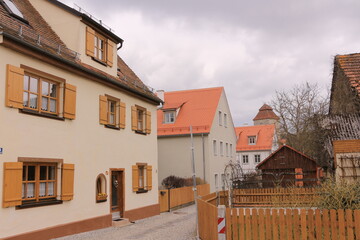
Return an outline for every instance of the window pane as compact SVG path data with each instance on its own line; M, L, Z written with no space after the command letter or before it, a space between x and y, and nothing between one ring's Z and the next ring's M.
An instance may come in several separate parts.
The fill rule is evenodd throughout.
M35 109L37 109L37 105L38 107L37 103L38 99L37 95L33 94L30 94L30 102L29 107Z
M109 124L114 124L115 123L114 116L115 115L111 114L109 116Z
M22 198L25 198L25 189L26 185L24 182L22 185Z
M57 93L57 85L52 83L50 83L50 96L52 97L56 97Z
M36 93L38 92L38 79L31 77L30 80L30 91Z
M46 177L47 173L47 166L40 166L40 180L46 180L47 179L47 175Z
M26 181L26 171L27 167L25 166L23 166L23 175L22 180L25 181Z
M103 54L99 49L99 53L98 56L99 54L98 58L102 60L103 58Z
M49 95L49 83L45 81L42 81L42 95L47 96Z
M25 74L24 79L24 90L29 90L29 76L26 76Z
M48 196L53 196L54 194L54 182L49 182L48 185Z
M40 187L39 192L39 197L43 197L46 196L46 183L45 183L41 182L43 183L40 183L39 189Z
M27 191L26 198L33 198L34 196L35 183L28 183L27 186Z
M42 97L41 105L42 105L41 109L45 111L48 111L48 98L44 97Z
M48 175L49 173L48 179L51 180L55 180L55 166L49 166L49 171Z
M26 92L24 92L23 95L23 106L26 106L27 107L29 103L28 100L28 96L30 95Z
M35 179L35 166L29 166L27 167L28 171L28 179L26 180L30 181L34 181Z
M50 99L50 112L54 112L55 114L56 110L56 100L54 99Z

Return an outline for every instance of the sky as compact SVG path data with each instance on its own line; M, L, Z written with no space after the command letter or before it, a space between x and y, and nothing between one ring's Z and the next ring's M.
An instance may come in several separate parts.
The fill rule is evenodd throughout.
M288 91L296 85L307 82L318 84L326 92L331 86L334 55L360 52L360 13L360 1L356 0L246 0L101 0L62 0L60 1L74 8L74 3L81 7L114 30L115 34L124 39L124 46L117 52L146 85L158 90L172 91L224 86L235 126L252 125L252 121L261 106L265 103L269 104L277 91Z

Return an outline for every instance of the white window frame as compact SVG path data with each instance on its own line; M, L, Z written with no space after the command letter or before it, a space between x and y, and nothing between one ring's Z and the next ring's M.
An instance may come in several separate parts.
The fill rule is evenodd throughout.
M222 112L220 111L218 111L218 116L219 126L222 126Z
M249 164L249 156L247 155L242 155L242 164L246 165Z
M175 111L168 111L164 112L164 122L165 124L174 123L175 121L176 114Z
M213 152L214 156L217 156L218 155L217 150L217 141L215 140L213 140Z
M257 164L261 162L261 155L259 154L255 154L254 157L254 163ZM257 162L257 158L258 156L258 160Z
M224 149L223 143L224 142L220 141L220 155L223 156L224 156L224 150L223 147Z
M225 147L226 157L229 157L229 144L227 143L226 142Z
M224 127L227 128L227 115L228 114L224 113Z
M215 188L216 189L220 188L219 187L219 182L218 173L214 173Z
M233 148L232 150L233 147L231 143L230 144L230 157L233 157Z
M248 136L248 145L255 145L256 143L256 136Z

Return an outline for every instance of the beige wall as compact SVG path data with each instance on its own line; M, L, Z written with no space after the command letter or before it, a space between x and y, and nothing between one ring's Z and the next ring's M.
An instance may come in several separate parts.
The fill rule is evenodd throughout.
M117 48L115 44L114 48L114 54L113 67L105 66L95 61L90 57L86 55L86 25L81 21L81 17L76 16L49 2L44 0L30 0L31 4L37 9L40 14L66 45L70 49L79 53L80 53L80 60L84 63L88 64L105 72L114 76L118 75L117 74Z
M111 168L125 168L125 211L151 205L158 204L157 159L156 122L156 107L137 98L125 94L100 84L69 73L55 67L26 56L22 55L0 46L0 56L7 56L0 58L0 116L0 146L5 150L0 156L0 172L3 173L3 162L16 162L21 157L60 158L66 163L75 163L75 176L74 199L59 205L47 206L18 210L13 207L7 208L0 208L0 238L70 222L110 214L110 201L103 203L95 203L95 183L98 173L105 173ZM22 64L65 79L68 83L77 86L76 119L62 121L23 114L16 109L5 107L5 92L6 64L10 64L18 67ZM108 94L119 98L126 103L126 128L120 131L106 128L99 124L99 95ZM144 162L153 166L153 189L147 193L137 194L132 192L132 177L131 166L137 162ZM152 112L152 133L147 136L136 134L131 130L131 106L135 104L141 105ZM0 175L0 199L2 199L3 177ZM110 193L109 175L106 175L107 181L107 192Z

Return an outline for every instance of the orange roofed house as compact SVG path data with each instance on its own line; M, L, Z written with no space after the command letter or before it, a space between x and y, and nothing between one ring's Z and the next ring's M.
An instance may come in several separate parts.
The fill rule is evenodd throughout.
M154 215L159 214L158 196L156 116L157 106L162 102L142 82L117 54L124 41L108 28L85 13L71 8L56 0L1 0L0 5L0 145L0 239L30 239L43 240L95 229L109 227L121 218L127 218L132 221Z
M237 137L236 154L237 154L236 158L242 167L245 172L254 171L257 165L274 151L278 148L278 146L276 130L279 118L275 114L270 106L264 104L259 110L258 114L256 116L253 120L255 126L235 127Z
M235 149L236 139L233 122L224 89L223 87L189 90L170 92L158 92L158 96L164 100L164 105L157 110L158 118L158 128L159 184L165 178L170 175L185 177L192 177L191 149L190 126L192 126L194 138L195 157L196 167L196 176L204 180L210 184L211 192L222 185L221 177L224 171L224 167L230 160L235 158Z

